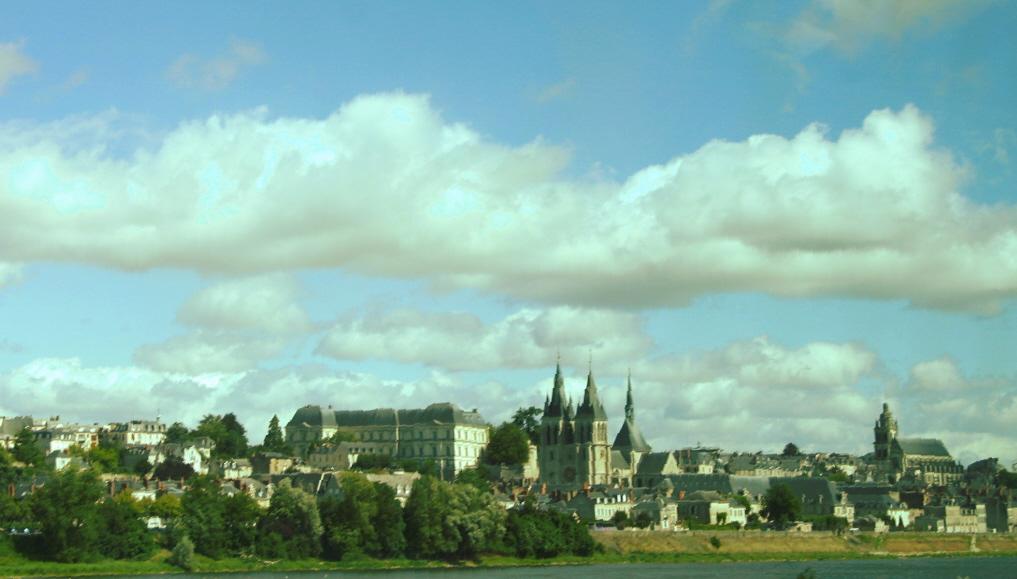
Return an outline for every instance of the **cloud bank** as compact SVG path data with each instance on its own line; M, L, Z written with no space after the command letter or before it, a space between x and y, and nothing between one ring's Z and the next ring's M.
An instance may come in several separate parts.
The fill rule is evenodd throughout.
M232 274L335 266L366 275L423 279L440 288L470 288L519 299L578 306L643 308L683 305L704 293L756 291L782 296L842 296L906 300L923 307L992 311L1017 292L1017 213L1012 206L981 206L959 193L967 171L934 145L932 121L915 108L873 111L860 127L831 138L821 125L810 125L794 136L757 135L740 142L714 141L689 154L639 171L622 182L565 179L566 151L539 141L515 148L492 143L463 125L445 123L424 96L386 94L357 98L326 119L269 118L261 111L184 124L168 134L154 150L142 149L127 158L111 158L100 145L64 144L51 126L31 142L0 133L0 233L0 260L23 262L46 260L81 262L126 269L173 267Z
M21 42L17 43L0 43L0 95L4 94L10 82L17 77L30 74L36 71L38 67L37 63L23 52Z

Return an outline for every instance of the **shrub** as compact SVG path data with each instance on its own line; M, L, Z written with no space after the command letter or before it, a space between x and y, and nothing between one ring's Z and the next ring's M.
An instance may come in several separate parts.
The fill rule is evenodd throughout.
M179 567L186 571L192 571L194 564L194 544L185 534L177 543L173 549L170 556L166 561L170 564Z
M711 536L709 540L710 545L715 548L719 550L722 544L720 539L719 538L715 536Z

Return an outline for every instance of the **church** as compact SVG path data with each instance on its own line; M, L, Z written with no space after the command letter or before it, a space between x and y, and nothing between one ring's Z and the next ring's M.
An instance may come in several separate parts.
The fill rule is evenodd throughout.
M886 402L882 407L882 412L876 421L874 428L874 459L888 476L896 480L911 480L940 486L963 479L964 468L953 459L941 440L929 438L898 438L898 423Z
M640 460L651 450L636 424L631 380L629 376L624 424L612 443L609 442L607 416L600 399L591 366L581 404L577 408L566 394L559 361L556 370L551 394L545 401L541 422L538 458L541 481L549 491L571 491L601 485L631 486L633 473L637 470Z

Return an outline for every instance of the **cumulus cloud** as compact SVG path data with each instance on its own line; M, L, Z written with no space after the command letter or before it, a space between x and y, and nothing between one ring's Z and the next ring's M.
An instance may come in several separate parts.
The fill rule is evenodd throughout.
M260 362L279 355L285 347L285 341L277 339L252 337L233 333L199 331L188 334L174 337L160 343L143 345L135 351L134 358L136 363L157 371L196 374L214 372L237 372L247 370L254 367Z
M192 329L188 334L172 337L160 343L143 345L135 351L134 362L158 371L197 374L211 372L237 372L253 368L261 362L279 355L291 341L298 339L312 327L307 315L297 302L298 287L291 277L280 273L223 281L200 290L181 306L176 318Z
M207 287L193 296L183 305L178 313L178 319L185 324L198 327L225 330L255 330L278 334L299 333L307 330L311 326L306 314L297 302L298 289L291 277L281 274L276 274L249 278L233 279Z
M874 40L898 40L913 29L928 33L948 24L962 20L990 3L983 0L899 0L894 2L845 0L815 0L791 24L787 32L787 42L801 51L811 52L831 45L843 52L855 52Z
M7 263L0 261L0 288L17 283L22 279L22 265L17 263Z
M553 304L641 308L682 305L703 293L757 291L783 296L844 296L908 300L920 306L991 312L1017 291L1017 212L1009 205L983 206L959 193L967 172L933 144L933 122L915 108L873 111L860 126L832 138L822 126L810 125L791 138L760 134L740 142L713 141L690 154L641 170L622 182L565 180L566 152L541 142L513 148L490 142L463 125L445 123L423 96L385 94L358 98L325 119L270 119L261 111L184 124L167 135L156 150L141 150L127 159L112 159L99 148L65 149L58 136L30 143L0 133L0 143L18 143L0 152L0 259L77 261L129 269L172 267L230 273L338 266L360 274L423 279L440 288L466 288Z
M551 363L556 349L567 359L582 360L590 353L598 359L631 361L644 355L652 344L642 329L641 318L634 314L556 306L547 310L523 309L489 325L469 313L432 313L410 310L372 312L340 321L327 333L317 349L318 353L340 359L357 360L379 358L430 365L451 370L471 370L546 367Z
M4 94L10 82L16 77L30 74L36 71L38 67L37 63L23 52L21 42L16 43L0 43L0 95Z
M880 364L864 347L854 344L813 343L791 348L761 337L709 351L682 355L680 367L647 360L633 368L637 421L653 446L662 450L700 443L741 451L778 451L790 440L804 449L862 453L872 451L872 424L880 412L881 398L872 396L872 383L884 380ZM433 371L417 378L393 380L358 371L338 371L325 365L307 364L218 373L163 371L132 366L90 367L75 359L39 359L0 374L0 414L62 415L66 420L107 421L162 415L167 421L180 420L192 425L206 413L236 412L255 441L262 437L269 418L276 413L285 422L300 405L319 404L348 409L421 407L434 402L448 401L479 410L492 424L507 420L516 408L540 404L551 389L553 366L541 378L477 381L464 374ZM1017 387L1013 377L967 378L968 387L960 390L921 390L904 383L887 398L898 418L902 436L933 436L942 438L954 455L965 462L996 455L1007 463L1017 459L1013 425L1017 419ZM612 437L620 425L625 396L625 375L595 366L599 388L609 417ZM581 399L586 367L565 367L566 387L574 400ZM813 373L806 379L797 370L804 367Z
M189 53L180 56L166 69L166 77L174 84L183 88L213 91L221 90L232 84L245 70L265 62L266 56L260 45L254 42L240 39L232 39L225 53L212 57L204 57Z

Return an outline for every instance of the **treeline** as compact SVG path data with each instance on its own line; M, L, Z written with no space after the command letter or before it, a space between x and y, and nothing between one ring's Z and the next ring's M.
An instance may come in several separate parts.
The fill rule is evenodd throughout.
M415 481L404 509L391 488L352 471L340 474L342 494L316 497L283 481L275 489L267 509L262 509L248 494L223 494L219 481L205 476L195 476L180 500L165 494L157 500L134 501L127 492L106 498L105 487L92 472L72 470L56 475L23 502L0 495L0 528L30 528L37 533L1 538L25 557L64 562L77 562L104 559L145 559L158 547L172 550L169 561L185 569L193 569L195 553L214 559L252 555L269 559L321 558L336 561L364 558L410 558L454 561L475 559L487 553L546 558L567 554L589 556L597 549L586 525L565 514L538 510L532 502L507 512L489 492L474 484L447 483L427 475ZM165 532L155 533L146 529L146 516L160 516L169 524Z

